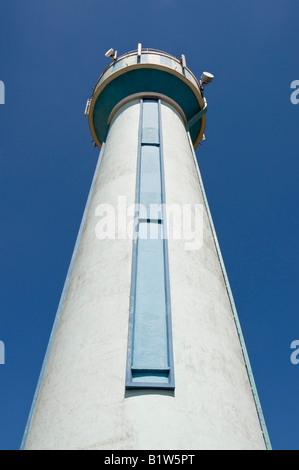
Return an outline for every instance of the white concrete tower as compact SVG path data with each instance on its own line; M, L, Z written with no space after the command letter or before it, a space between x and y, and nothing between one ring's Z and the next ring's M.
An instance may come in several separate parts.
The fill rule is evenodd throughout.
M184 55L180 60L166 53L142 48L140 43L137 50L118 57L111 49L107 54L113 61L99 78L86 108L91 132L96 145L101 149L99 159L30 413L21 449L113 449L117 450L260 449L271 448L234 303L216 236L194 151L204 136L207 102L203 96L204 82L213 78L205 73L200 84L187 66Z

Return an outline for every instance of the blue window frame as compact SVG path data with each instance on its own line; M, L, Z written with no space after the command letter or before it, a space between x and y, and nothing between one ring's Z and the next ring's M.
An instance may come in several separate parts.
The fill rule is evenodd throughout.
M132 269L129 326L127 364L126 388L159 388L174 389L174 376L169 276L168 249L166 226L163 151L161 125L161 100L140 100L140 116L137 171L135 224L136 230L134 235Z

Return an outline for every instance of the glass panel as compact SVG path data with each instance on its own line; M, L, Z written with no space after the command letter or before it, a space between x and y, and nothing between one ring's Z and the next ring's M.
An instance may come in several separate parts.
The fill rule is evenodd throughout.
M173 63L172 59L166 56L162 55L160 57L160 63L161 65L165 65L169 67L173 67Z
M134 243L131 293L130 324L130 335L128 349L127 388L141 387L146 388L174 388L173 379L171 342L169 290L167 257L167 244L163 233L165 221L162 216L163 202L162 157L160 144L159 104L156 100L141 100L142 111L141 130L141 139L139 143L139 156L137 180L139 182L136 202L139 206L138 217L138 230L137 243Z
M142 144L159 144L159 135L158 112L158 105L157 101L149 100L144 101L143 112L142 135Z
M141 164L140 187L140 204L144 206L146 210L146 218L155 217L161 217L161 205L162 201L161 186L160 155L160 148L155 146L142 146L141 153ZM143 213L141 216L144 217Z
M151 368L151 369L168 367L167 342L166 308L165 299L164 247L161 236L154 239L145 236L144 231L148 231L149 226L154 225L159 227L161 224L155 223L140 222L140 230L144 232L138 239L137 270L136 281L134 347L133 362L133 368Z

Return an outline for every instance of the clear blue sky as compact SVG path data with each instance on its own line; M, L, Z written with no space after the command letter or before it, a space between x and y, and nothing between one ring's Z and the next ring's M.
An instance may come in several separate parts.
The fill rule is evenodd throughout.
M208 102L206 142L196 150L213 218L240 319L273 449L299 449L298 414L299 410L298 391L299 366L290 363L291 341L299 340L298 239L299 154L298 150L299 106L290 103L291 81L299 79L298 45L299 41L299 3L291 0L153 0L149 2L112 0L108 2L99 0L0 0L0 78L5 84L5 105L0 105L0 209L1 213L0 310L0 338L6 345L6 364L0 366L0 449L18 449L21 441L95 167L99 151L93 148L87 121L83 114L86 101L99 75L110 62L103 55L112 46L120 54L136 48L139 41L145 46L164 50L178 57L185 53L188 65L198 78L204 70L212 72L216 78L206 91Z

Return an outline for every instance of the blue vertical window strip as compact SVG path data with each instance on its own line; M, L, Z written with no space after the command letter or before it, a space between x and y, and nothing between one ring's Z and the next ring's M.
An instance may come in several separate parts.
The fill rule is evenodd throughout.
M165 205L163 151L161 125L161 100L141 100L137 166L135 228L133 247L131 291L127 362L126 389L143 388L174 389L174 374L172 340L168 253L167 232Z

